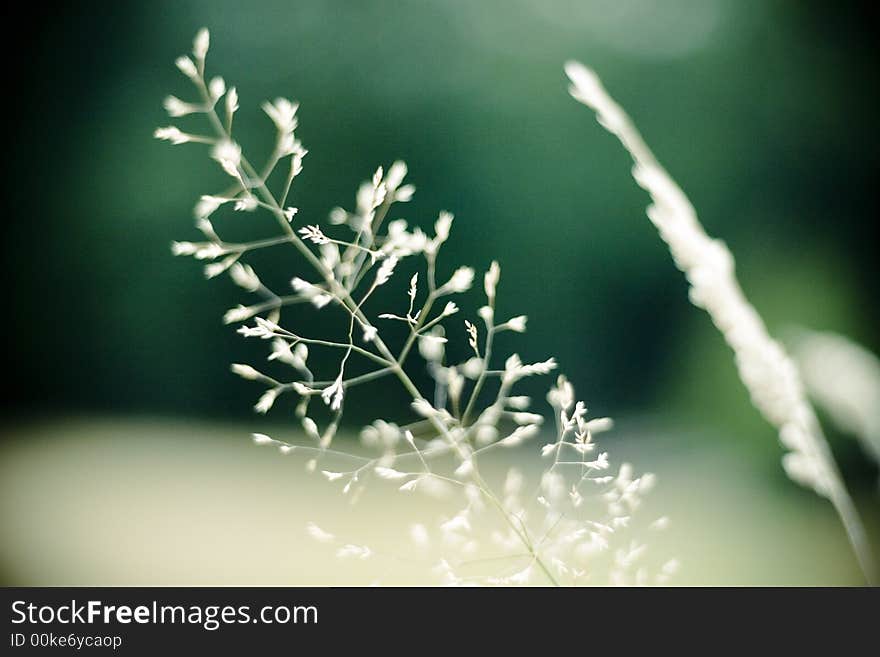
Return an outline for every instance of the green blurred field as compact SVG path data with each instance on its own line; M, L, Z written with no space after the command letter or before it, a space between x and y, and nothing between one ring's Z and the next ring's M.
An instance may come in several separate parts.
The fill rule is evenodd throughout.
M368 584L385 569L380 562L341 562L303 533L308 519L384 551L392 552L405 539L407 523L422 509L437 515L442 506L379 487L371 487L356 507L349 506L323 478L305 473L302 459L252 445L247 427L156 420L68 419L45 422L25 422L11 428L0 445L0 566L4 585L103 585ZM714 585L853 585L861 582L842 531L829 505L783 480L769 464L755 463L750 451L731 442L707 441L705 447L685 433L649 434L635 422L625 423L604 441L614 460L630 459L638 469L653 469L661 481L649 498L650 512L669 514L673 524L664 539L653 539L651 549L676 555L684 564L676 584ZM877 498L866 494L859 497L875 544L880 544ZM413 573L389 573L383 583L434 583ZM528 449L515 456L524 469L537 460Z

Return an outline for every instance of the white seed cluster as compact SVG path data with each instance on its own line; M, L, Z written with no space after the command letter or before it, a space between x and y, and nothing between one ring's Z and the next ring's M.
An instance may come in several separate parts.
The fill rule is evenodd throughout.
M261 167L248 158L233 137L233 119L240 106L239 94L219 77L205 77L209 35L204 29L196 37L192 55L179 58L176 65L195 86L199 99L191 102L169 96L164 105L172 117L203 114L211 131L205 135L184 132L174 125L156 130L155 137L175 143L207 144L210 156L231 179L225 192L200 196L194 211L202 242L174 242L172 252L208 262L204 270L209 279L228 272L233 283L256 299L228 310L224 317L244 337L265 340L270 347L266 367L233 364L233 373L264 388L254 408L262 414L291 399L306 441L289 441L254 433L254 443L275 447L283 454L303 452L307 465L356 501L369 481L396 487L400 492L450 498L456 512L411 526L411 542L442 581L451 584L605 583L624 584L666 583L677 567L674 561L652 566L645 557L646 545L631 528L631 519L654 480L652 475L636 476L629 464L613 467L607 453L596 449L594 436L612 425L607 418L588 419L585 404L576 401L571 384L561 375L547 397L557 429L553 441L532 448L543 432L544 415L530 411L531 400L513 390L525 378L550 374L558 367L554 358L525 363L516 353L500 359L494 351L495 336L505 331L524 333L528 322L525 314L496 322L496 304L502 267L493 261L483 276L484 303L472 318L452 320L461 310L451 297L471 290L476 271L470 266L447 267L440 260L441 248L449 238L454 215L440 211L430 233L395 216L395 204L408 202L414 195L403 161L379 168L356 191L354 209L333 208L326 227L317 222L295 226L300 211L286 201L308 153L296 136L298 104L280 97L261 106L276 130L275 146ZM397 382L411 398L411 416L397 423L379 418L360 432L364 454L331 448L350 393L362 385L385 379ZM271 290L247 259L256 250L291 246L313 273L292 278L289 290ZM537 489L528 492L523 474L509 468L502 484L492 485L481 472L482 461L523 445L547 460ZM244 243L221 239L209 217L227 208L240 213L266 211L277 220L278 232ZM302 304L339 317L343 340L308 335L308 327L293 326L282 311ZM339 558L370 561L389 557L309 523L306 531L314 540L330 545ZM410 282L398 310L385 309L375 292L399 275ZM326 375L314 371L308 356L316 349L336 354L336 367ZM408 372L415 368L428 371L432 385L422 390ZM385 340L393 322L405 329L400 345ZM278 168L286 170L280 189L269 189ZM493 558L474 561L474 555L489 550ZM667 522L661 517L651 527L662 528ZM302 311L292 317L304 324Z

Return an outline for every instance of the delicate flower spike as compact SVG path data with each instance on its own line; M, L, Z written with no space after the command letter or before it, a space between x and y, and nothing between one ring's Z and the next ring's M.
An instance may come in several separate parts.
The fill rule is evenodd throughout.
M277 332L281 331L281 328L274 321L260 317L256 317L255 322L258 328L264 332L264 338L267 339L271 338Z
M260 288L261 283L259 278L251 266L237 262L230 267L230 276L237 285L250 292L253 292Z
M193 46L193 54L197 62L204 63L210 44L210 35L207 28L201 28L197 33L194 39Z
M574 403L574 391L571 384L564 375L559 375L557 379L557 385L548 392L547 399L548 403L555 409L564 411L569 409Z
M181 56L176 59L175 64L182 73L191 80L195 82L199 81L199 73L197 68L192 59L186 56Z
M195 113L204 111L201 106L185 102L172 95L168 95L163 102L163 106L167 112L171 117L175 118Z
M511 434L500 441L503 446L510 447L518 446L527 440L537 435L539 431L539 426L532 424L517 427Z
M557 368L557 364L555 358L551 358L544 361L532 364L525 365L520 368L521 373L525 376L540 375L546 375Z
M241 377L247 380L257 380L265 377L262 374L249 365L236 363L231 365L231 371Z
M237 260L240 254L232 254L221 261L209 264L204 267L205 278L210 279L220 275L232 266ZM198 257L198 253L197 251L196 257Z
M444 211L439 214L439 216L435 223L435 240L438 245L444 243L448 239L454 217L451 213Z
M513 318L509 320L504 324L498 327L500 329L504 328L519 333L524 333L526 329L527 318L524 314Z
M293 133L297 126L297 122L296 115L299 105L279 96L273 103L267 101L262 105L263 109L276 126L279 132L283 134L288 134Z
M211 79L208 86L209 91L209 95L212 101L215 102L221 98L226 91L226 87L225 80L221 77L218 76Z
M596 434L608 431L612 429L614 425L613 419L606 417L602 418L597 418L590 420L586 423L586 427L591 433Z
M344 395L344 390L342 382L342 375L340 374L334 382L324 390L321 394L323 400L333 411L337 411L341 408Z
M508 407L512 409L521 411L526 409L530 406L531 402L531 398L527 396L516 396L512 397L505 398L505 402Z
M410 285L408 293L410 300L410 311L412 311L412 306L417 294L418 272L417 272L410 278Z
M446 319L460 312L458 304L441 298L468 291L474 285L475 269L460 265L442 285L437 285L438 250L449 239L454 216L444 210L437 215L432 235L392 215L394 202L410 200L414 191L402 160L377 169L357 190L354 209L333 208L329 223L355 233L348 241L327 236L319 223L292 226L298 211L288 200L307 150L296 137L298 105L282 97L262 105L277 134L268 158L244 153L231 127L241 99L235 87L205 73L210 36L204 29L195 37L192 55L179 58L176 66L195 83L204 100L191 103L171 95L163 103L172 116L195 114L209 123L211 137L184 133L174 126L156 129L155 137L177 144L193 142L209 145L210 155L233 180L228 191L200 196L193 210L202 241L173 242L171 252L201 261L208 277L227 272L240 291L259 297L253 304L231 307L222 318L242 336L268 341L263 367L236 362L229 367L235 375L258 384L262 393L253 408L266 414L284 393L290 398L301 447L259 432L252 434L253 442L291 455L307 453L306 471L319 473L354 504L367 486L384 479L399 490L455 501L451 512L430 525L422 518L410 528L411 548L431 549L441 580L450 585L485 584L524 585L537 581L556 584L605 583L599 579L603 562L611 569L606 581L615 584L665 583L677 568L670 565L648 573L641 541L632 540L633 515L656 478L613 462L593 443L593 434L610 427L610 419L588 419L586 405L575 400L572 386L561 376L548 395L554 422L531 410L529 397L517 396L512 387L521 379L554 371L555 359L525 365L515 353L503 362L492 337L499 331L524 332L527 322L525 314L495 324L500 265L493 260L482 280L486 299L476 293L476 315L485 323L484 346L473 314L464 324L471 357L461 359L462 335ZM359 433L362 450L328 449L342 422L350 386L382 394L391 380L399 380L413 411L400 424L376 419ZM548 423L556 428L556 436L534 448L548 459L537 489L519 472L511 469L497 491L491 462L492 448L514 448L538 436ZM406 298L378 317L402 322L379 337L367 300L399 270L397 266L408 257ZM295 257L291 294L275 294L268 271L263 282L249 262L261 262L255 251L282 247ZM227 210L270 214L276 233L229 237L212 216ZM310 521L305 532L341 558L365 560L377 555L365 544L343 541ZM320 325L299 326L310 314L289 306L306 303L321 308L333 302ZM789 457L785 464L793 477L815 478L812 462ZM485 550L509 561L488 562L460 576L456 571ZM323 370L326 358L308 363L310 349L332 356L338 367L328 378ZM782 438L794 446L804 441L800 432L788 428ZM641 171L638 179L653 184L652 171ZM253 221L238 221L239 232L252 226ZM489 567L501 568L502 576L491 577ZM415 364L413 349L424 359ZM257 170L251 162L269 162Z
M407 165L402 161L395 161L389 168L384 180L386 188L389 192L395 192L401 184L407 173Z
M237 144L229 140L225 140L218 143L214 148L212 152L212 156L231 177L241 178L238 169L241 159L241 147Z
M377 336L377 331L376 327L371 325L363 327L363 341L369 343L374 341Z
M382 181L382 167L380 166L376 171L373 178L373 184L371 192L370 211L374 210L383 204L387 195L387 190L385 185Z
M228 173L235 177L239 176L238 168L241 161L241 149L239 145L231 141L222 141L215 146L212 153L212 157L219 162Z
M258 202L255 196L249 193L236 200L234 207L234 211L239 211L252 212L256 210L258 206Z
M544 420L544 416L536 413L524 412L514 412L510 415L515 423L521 425L533 424L538 425L542 424Z
M339 225L344 224L348 221L349 213L340 207L334 207L330 212L328 216L329 222L334 225Z
M415 192L415 186L410 184L401 186L395 193L394 198L395 202L409 202L412 198Z
M445 345L447 340L442 334L442 329L420 335L418 343L419 352L426 361L436 363L442 361L445 353Z
M375 284L377 287L382 285L388 281L392 275L397 264L398 260L396 256L390 256L384 260L377 273Z
M450 279L440 290L444 293L462 293L471 288L474 276L474 270L470 267L459 267Z
M292 386L295 392L300 395L305 396L311 395L317 393L318 391L303 384L299 382L293 382Z
M254 317L255 327L242 327L237 331L247 337L259 337L265 339L269 339L273 338L276 331L282 330L274 321L258 317Z
M468 336L468 344L475 352L479 357L478 342L477 343L478 336L477 328L474 324L467 320L464 321L464 322Z
M308 417L303 417L301 423L306 434L311 438L318 440L321 438L315 421ZM329 473L325 472L323 474L328 477L329 480L334 480L329 477ZM333 478L341 478L341 473L337 476Z
M192 136L182 132L177 128L173 126L157 128L154 132L154 137L161 140L168 141L175 145L178 145L194 141Z
M291 284L294 290L302 295L306 299L310 301L316 308L322 308L328 304L332 299L331 295L327 294L325 290L298 277L292 279Z
M411 185L401 185L407 173L406 163L398 160L389 167L384 182L386 194L391 196L391 200L398 202L405 203L412 199L413 193L416 189Z
M252 438L253 442L258 445L265 445L275 443L276 441L270 437L264 434L258 433L253 433Z
M218 209L222 205L230 201L230 199L223 197L208 195L203 195L200 198L194 209L194 214L197 219L206 219ZM212 237L214 235L212 230Z
M187 256L194 255L197 249L196 245L190 242L178 242L176 241L172 243L171 251L174 256Z
M411 476L407 473L383 466L376 466L374 471L379 478L387 480L399 480Z
M247 320L254 316L260 310L249 307L246 307L242 305L239 305L227 311L224 315L223 320L225 324L239 323Z
M192 255L198 260L213 260L226 254L226 250L218 244L214 243L201 243L196 245L195 251Z
M482 373L484 364L482 359L478 357L471 357L460 366L461 373L468 378L473 379L477 379L480 375Z
M438 411L428 402L424 399L415 399L411 404L411 406L415 412L423 417L432 417L438 415Z
M222 241L217 234L210 220L204 217L198 217L198 215L194 226L209 240L215 243L219 243Z
M490 266L484 277L484 290L490 305L494 305L496 293L497 284L500 278L500 267L497 261L493 261Z
M228 123L231 124L234 114L239 108L239 99L237 91L235 87L231 87L226 94L225 105L225 109Z
M259 399L254 408L255 408L256 412L263 414L267 413L272 407L279 394L279 389L268 389Z
M529 376L536 375L545 375L557 368L555 358L551 358L545 361L528 365L524 365L517 354L514 354L506 360L503 376L503 380L510 383Z
M317 245L326 244L329 240L318 225L309 225L298 230L299 234L303 236L304 239L308 240Z

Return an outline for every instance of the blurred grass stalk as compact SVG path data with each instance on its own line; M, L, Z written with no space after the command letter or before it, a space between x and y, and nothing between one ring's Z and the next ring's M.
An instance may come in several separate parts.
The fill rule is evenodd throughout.
M799 328L791 340L791 348L809 394L818 408L827 414L832 424L840 430L857 438L866 454L880 465L880 360L870 351L841 335L825 331L820 332Z
M706 311L734 352L740 378L750 393L753 404L778 431L781 443L790 451L783 458L783 466L789 478L830 500L840 517L866 580L870 585L877 582L875 567L862 523L844 484L816 415L804 392L798 369L781 345L770 336L759 314L746 298L735 276L733 256L721 240L710 238L703 228L690 201L659 163L627 114L609 95L594 72L577 62L570 61L564 66L571 83L569 91L573 98L593 110L600 125L617 137L634 160L633 178L652 197L646 213L667 244L677 266L685 275L690 285L689 296L692 303Z

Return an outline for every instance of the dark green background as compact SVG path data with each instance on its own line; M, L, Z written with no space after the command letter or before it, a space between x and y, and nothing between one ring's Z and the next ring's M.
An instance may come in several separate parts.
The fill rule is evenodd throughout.
M630 180L628 157L583 108L566 96L561 64L570 57L596 68L613 94L628 108L658 156L690 195L708 231L730 243L745 289L775 332L796 324L841 331L878 350L874 190L877 149L872 24L855 9L823 2L714 1L619 2L535 1L341 2L299 1L110 3L49 12L17 27L26 47L9 56L6 199L2 260L6 284L6 415L70 412L247 416L257 390L228 373L228 363L263 357L219 321L222 312L242 298L226 280L205 281L192 261L169 256L171 239L195 239L190 208L199 194L216 190L220 179L200 147L173 147L151 140L153 127L170 123L160 105L165 93L190 93L172 64L202 24L212 28L211 69L238 87L243 102L237 128L247 147L263 148L271 131L258 103L282 94L302 102L300 136L311 151L294 194L303 221L322 222L333 205L352 206L355 187L379 165L405 158L419 192L400 214L427 228L441 208L458 217L445 261L485 267L494 256L503 262L501 313L528 313L530 332L515 347L528 359L554 354L596 412L620 415L649 412L694 423L722 423L771 453L773 432L751 410L726 349L705 316L687 303L684 281L643 213L646 197ZM391 395L385 406L353 407L355 419L372 419L399 401ZM280 262L282 279L293 273L294 265Z

